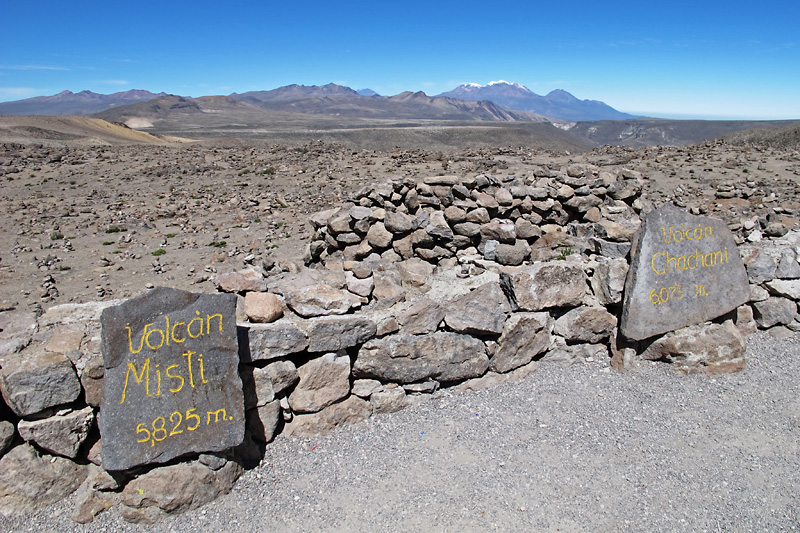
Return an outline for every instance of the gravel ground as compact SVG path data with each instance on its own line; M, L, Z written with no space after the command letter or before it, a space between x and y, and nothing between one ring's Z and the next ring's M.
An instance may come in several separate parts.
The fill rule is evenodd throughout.
M748 366L742 373L725 376L682 376L660 364L647 363L640 370L620 375L600 361L567 367L545 364L524 380L477 392L441 392L399 413L378 416L325 437L306 439L278 437L269 447L262 466L245 474L230 494L198 510L167 519L153 527L127 525L113 509L85 527L70 522L71 500L28 517L0 521L0 530L39 531L509 531L800 531L800 385L795 372L800 336L780 341L760 332L748 339Z

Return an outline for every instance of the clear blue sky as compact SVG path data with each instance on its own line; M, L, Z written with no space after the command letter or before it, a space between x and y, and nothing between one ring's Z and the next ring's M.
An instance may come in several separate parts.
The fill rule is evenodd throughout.
M136 88L192 96L271 89L288 84L321 85L333 81L356 89L368 87L388 96L407 90L438 94L465 82L485 83L500 79L522 83L540 95L560 87L583 99L599 99L622 111L665 117L800 119L800 4L797 0L737 1L602 2L598 1L546 2L436 2L326 1L288 2L228 1L156 2L0 0L0 101L54 94L63 90L109 93Z

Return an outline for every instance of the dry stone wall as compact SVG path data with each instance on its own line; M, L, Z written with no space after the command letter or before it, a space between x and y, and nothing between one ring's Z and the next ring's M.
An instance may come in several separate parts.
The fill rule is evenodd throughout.
M244 434L240 444L215 452L196 448L163 464L147 464L124 470L103 469L103 436L98 430L106 368L102 354L101 314L121 301L59 305L39 316L13 311L0 312L0 513L26 512L79 491L74 519L83 523L116 504L128 521L155 522L165 513L190 510L228 491L244 468L257 463L276 433L308 437L404 407L413 396L432 394L443 386L467 390L526 376L541 364L602 361L619 370L634 368L644 360L667 361L683 372L730 372L744 368L745 336L760 327L784 335L800 329L797 302L800 298L800 231L754 243L734 236L746 270L749 300L728 314L658 336L635 341L618 335L631 238L652 205L640 197L642 176L626 170L613 175L586 164L540 169L526 176L504 178L437 176L420 181L393 181L360 193L346 206L312 216L316 237L310 245L307 265L272 262L217 276L218 291L235 294L240 373L244 402Z

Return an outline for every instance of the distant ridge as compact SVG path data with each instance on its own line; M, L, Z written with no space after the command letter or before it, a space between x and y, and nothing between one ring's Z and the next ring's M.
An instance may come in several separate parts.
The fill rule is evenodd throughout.
M474 83L465 83L452 90L438 95L447 97L478 101L487 100L505 108L529 112L569 121L618 120L638 118L632 115L618 111L602 102L594 100L580 100L566 91L558 89L551 92L544 96L536 94L522 84L500 80L490 82L485 85Z
M226 96L209 96L196 98L167 95L145 102L105 110L95 115L106 120L133 124L156 123L163 120L174 121L180 116L197 124L213 122L219 124L224 122L240 124L260 123L293 120L289 117L311 116L336 121L351 119L396 120L429 120L513 122L553 122L550 118L530 113L502 108L491 102L464 100L445 97L431 97L422 92L404 92L390 97L359 95L354 89L330 83L322 86L291 85L268 91L254 91Z
M166 96L166 92L155 94L145 90L132 90L110 94L102 94L86 91L76 93L66 90L55 95L35 97L21 100L0 103L0 115L89 115L117 107L129 105L152 100L159 97Z

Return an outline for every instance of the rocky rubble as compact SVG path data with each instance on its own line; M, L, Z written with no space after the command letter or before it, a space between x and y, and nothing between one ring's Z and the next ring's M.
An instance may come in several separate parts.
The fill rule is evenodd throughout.
M237 314L247 422L244 444L221 454L195 454L174 464L109 473L102 469L97 418L103 373L98 315L116 300L52 306L40 316L15 309L0 311L0 388L4 401L0 408L0 512L19 513L56 501L80 487L74 519L84 523L111 506L119 504L126 519L152 523L165 513L189 510L229 490L244 467L259 461L264 448L278 432L298 436L314 435L403 407L413 399L444 387L479 388L532 372L539 364L602 361L619 370L633 369L643 360L665 360L684 372L718 373L740 370L744 365L744 336L760 327L780 336L800 329L797 306L800 295L800 232L791 229L791 207L781 207L772 217L726 220L738 238L750 285L750 302L714 321L633 343L616 335L630 240L645 213L662 200L645 195L648 179L639 171L620 166L611 172L598 163L536 165L522 174L496 175L485 172L395 179L353 194L348 203L310 216L315 238L310 241L306 263L251 258L246 267L207 273L217 290L239 294ZM744 192L717 201L739 200ZM596 163L609 154L597 153ZM691 209L713 211L695 204Z

